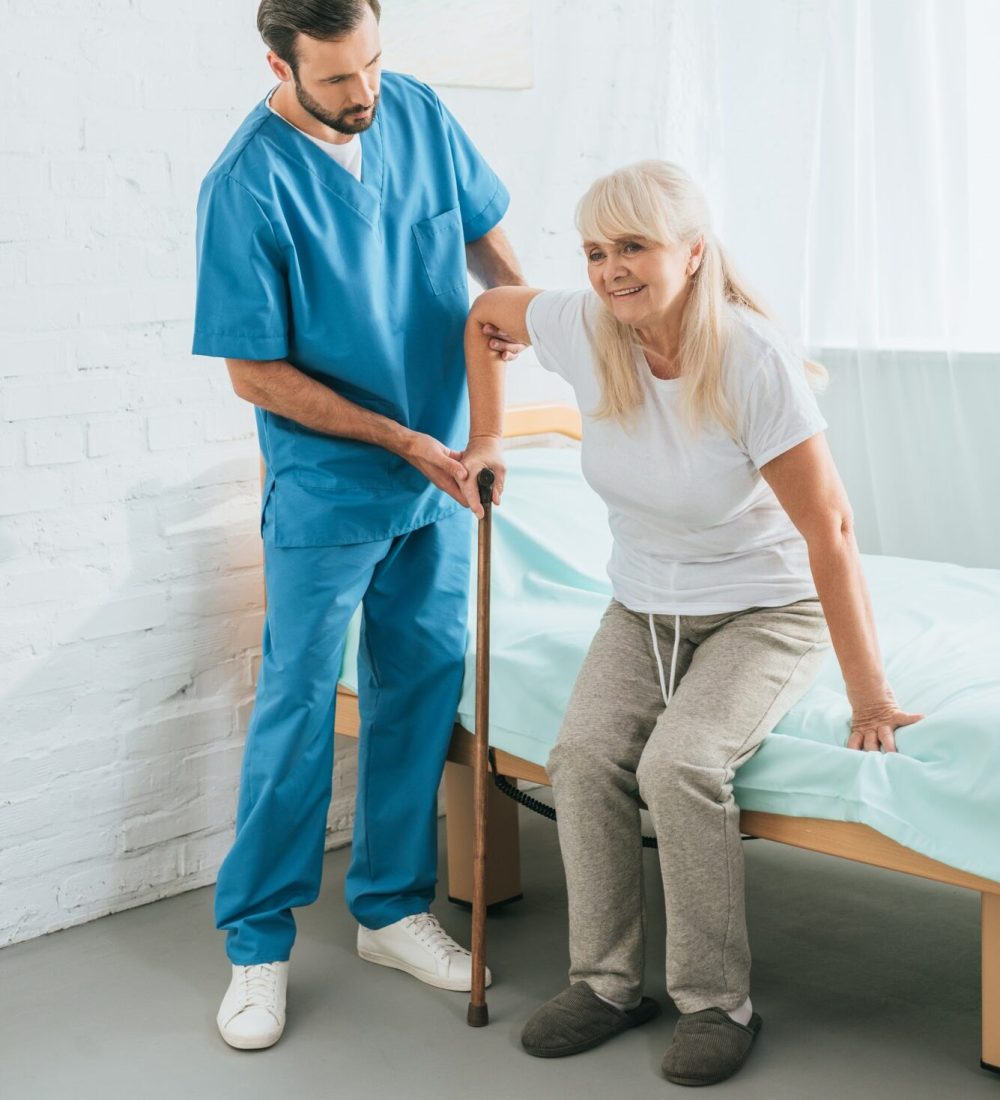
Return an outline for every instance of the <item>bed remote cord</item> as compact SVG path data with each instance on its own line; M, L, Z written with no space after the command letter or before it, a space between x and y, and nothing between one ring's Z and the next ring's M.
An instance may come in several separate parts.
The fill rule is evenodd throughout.
M494 753L491 749L489 754L490 764L497 789L516 802L541 816L553 821L557 821L557 813L554 808L530 796L497 772ZM642 846L646 848L658 848L657 837L642 835Z

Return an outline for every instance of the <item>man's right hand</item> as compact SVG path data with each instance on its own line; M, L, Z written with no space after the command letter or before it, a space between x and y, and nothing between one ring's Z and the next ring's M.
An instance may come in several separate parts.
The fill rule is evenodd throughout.
M432 436L421 433L413 433L402 453L403 457L435 485L461 504L468 504L463 487L469 475L461 461L461 453L450 450Z

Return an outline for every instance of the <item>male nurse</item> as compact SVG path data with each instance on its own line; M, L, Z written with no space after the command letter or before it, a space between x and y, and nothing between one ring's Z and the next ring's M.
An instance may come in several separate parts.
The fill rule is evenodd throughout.
M233 975L216 1020L225 1042L239 1049L268 1048L284 1030L288 962L295 935L293 908L314 902L319 892L331 782L336 688L348 623L359 604L363 609L358 672L361 725L355 831L345 899L358 924L358 955L444 989L469 990L472 960L429 912L436 880L436 797L460 692L464 663L471 521L456 479L466 476L457 451L468 437L462 336L468 307L467 268L487 287L523 283L515 256L498 226L509 202L505 188L434 93L414 78L381 70L377 0L262 0L257 21L278 86L242 123L203 182L198 205L198 282L194 353L225 358L236 394L254 404L266 471L261 519L268 603L259 683L243 759L235 841L217 876L216 922L224 931ZM498 353L509 358L519 347L494 339Z

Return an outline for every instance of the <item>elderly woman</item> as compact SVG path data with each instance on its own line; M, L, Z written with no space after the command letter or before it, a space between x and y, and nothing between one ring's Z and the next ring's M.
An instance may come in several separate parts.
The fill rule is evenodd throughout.
M499 336L533 345L540 363L572 384L583 418L582 467L586 480L606 502L614 546L608 568L613 595L581 668L549 763L569 896L570 986L534 1012L521 1037L530 1055L554 1057L582 1052L657 1015L658 1005L642 995L644 942L639 799L647 804L657 833L667 917L667 990L681 1013L662 1070L675 1084L704 1085L727 1079L744 1063L762 1023L751 1004L739 809L733 798L732 777L815 678L831 640L854 712L848 748L894 752L894 730L922 717L900 711L886 678L853 532L850 507L823 435L826 426L811 390L826 373L794 353L733 270L712 230L703 196L684 170L650 160L598 179L579 204L577 219L592 290L563 292L513 287L490 290L476 300L466 329L466 346L472 419L463 490L478 515L474 475L485 465L496 472L494 503L500 503L505 475L502 453L503 366L492 348Z

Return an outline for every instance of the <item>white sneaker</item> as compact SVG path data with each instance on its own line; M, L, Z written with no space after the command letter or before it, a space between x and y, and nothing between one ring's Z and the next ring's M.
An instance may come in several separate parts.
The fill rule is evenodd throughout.
M358 938L358 954L363 959L406 972L426 983L439 988L457 991L471 991L471 953L453 940L444 930L435 916L427 912L410 916L378 930L371 930L359 925ZM486 972L486 986L491 985L492 977L487 967Z
M222 1037L230 1046L240 1049L260 1049L272 1046L280 1038L284 1028L288 969L288 961L281 961L247 966L233 965L231 982L221 1004L217 1017L217 1024Z

